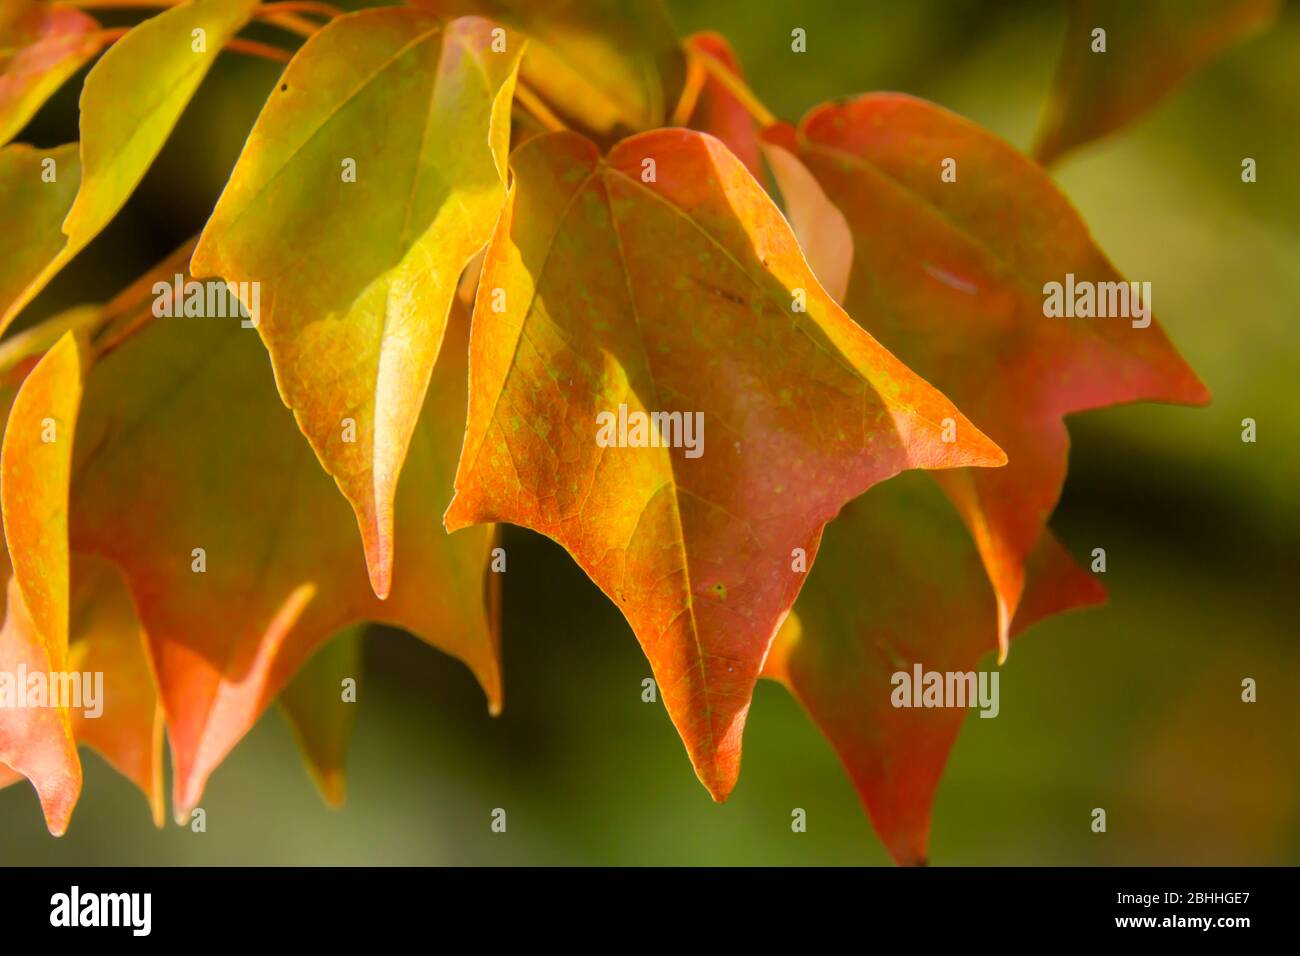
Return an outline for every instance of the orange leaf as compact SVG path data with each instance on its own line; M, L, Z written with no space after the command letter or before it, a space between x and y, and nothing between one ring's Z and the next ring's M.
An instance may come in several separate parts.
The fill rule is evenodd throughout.
M496 709L501 705L498 645L483 599L482 579L493 530L486 527L448 538L437 519L450 494L456 448L464 427L466 327L464 310L454 305L443 354L430 384L397 502L397 527L403 529L391 596L380 602L371 591L350 510L314 459L277 395L266 354L253 330L242 328L237 318L148 318L99 360L90 375L76 461L71 513L73 547L112 559L125 573L146 631L173 750L175 814L182 820L197 803L208 777L321 642L354 622L376 620L407 628L469 664Z
M32 369L12 400L0 453L0 493L7 550L6 565L11 566L0 646L0 686L0 694L15 697L0 703L0 761L30 779L39 793L49 829L57 835L65 831L82 782L67 702L55 698L55 678L67 671L69 611L68 494L75 428L82 387L82 346L72 331L67 331ZM39 696L33 698L26 675L34 677Z
M163 714L147 655L147 641L121 571L108 562L91 556L74 556L73 565L71 670L84 674L102 674L103 697L99 714L88 714L84 708L73 713L74 734L78 743L88 745L101 754L114 768L139 788L148 801L155 826L163 826L165 815L162 768Z
M710 134L722 140L760 182L765 181L756 122L745 107L727 89L723 83L706 73L697 100L686 125ZM719 33L703 32L691 36L684 42L688 51L713 58L738 77L744 78L739 61L727 40Z
M967 713L962 707L917 708L892 706L896 674L974 672L987 652L997 650L997 614L993 593L973 542L952 507L928 476L904 475L854 501L825 529L818 563L777 638L763 674L786 684L835 747L890 854L901 864L918 864L926 861L931 806L950 749ZM1048 532L1030 557L1027 590L1012 631L1017 633L1044 616L1104 600L1104 590L1076 565Z
M649 658L666 704L700 778L716 800L726 798L738 774L741 731L762 660L802 581L791 562L798 548L813 556L821 529L847 500L903 469L1002 464L1005 456L946 400L864 333L816 283L784 219L741 163L716 138L671 128L626 139L603 160L592 143L573 133L552 133L529 140L514 153L511 194L485 258L473 323L469 420L447 526L453 530L478 521L510 521L558 540L625 614ZM945 419L955 426L958 442L942 441Z

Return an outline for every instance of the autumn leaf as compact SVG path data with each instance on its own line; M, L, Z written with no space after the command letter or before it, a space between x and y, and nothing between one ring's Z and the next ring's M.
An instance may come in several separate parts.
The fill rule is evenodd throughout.
M697 63L699 88L695 101L682 124L717 137L740 159L760 183L765 180L758 127L749 111L720 80ZM739 60L726 38L716 32L701 32L686 39L685 48L694 58L707 57L738 78L744 79Z
M1271 0L1071 0L1063 51L1032 153L1041 163L1048 164L1072 149L1113 132L1147 112L1188 77L1238 43L1268 27L1277 16L1281 3Z
M719 137L765 188L769 182L763 162L780 167L778 199L806 257L821 285L838 302L842 304L853 256L852 235L842 213L826 197L813 176L790 150L762 138L753 112L765 112L761 104L745 104L737 95L735 88L746 89L739 61L729 44L720 34L702 33L691 36L686 43L694 72L689 75L701 84L696 101L690 104L685 125ZM787 197L783 194L797 191L800 195ZM688 102L685 95L679 109Z
M139 788L148 802L155 826L161 827L166 817L162 774L164 717L147 657L147 638L143 632L128 587L120 571L107 561L89 556L74 556L72 571L70 671L84 674L103 674L101 713L91 715L84 708L72 714L75 741L94 748L119 772Z
M85 366L82 345L70 330L50 349L23 382L10 409L0 453L0 504L3 508L5 538L14 578L23 596L25 608L44 647L51 668L63 671L67 656L69 591L68 498L73 444Z
M94 712L85 706L70 712L73 741L94 748L117 770L139 787L149 804L154 824L161 827L164 819L164 796L162 786L162 715L146 656L144 640L129 594L119 572L108 562L78 555L72 564L71 639L68 661L69 673L80 674L84 689L87 675L102 674ZM51 832L58 836L65 829L79 790L80 760L69 749L63 722L46 718L27 725L31 732L9 742L4 751L14 764L28 771L47 811ZM6 635L24 627L28 639L20 644L0 637L0 670L7 674L31 673L49 666L30 653L36 631L19 602L6 625ZM0 763L0 789L24 779L24 775ZM0 554L5 571L7 578L7 554Z
M416 5L447 16L482 15L528 35L529 45L521 70L522 80L574 125L600 137L613 137L662 125L681 91L685 67L678 39L659 0L415 0Z
M256 125L192 259L194 273L259 287L258 329L272 358L280 391L327 472L332 475L357 515L374 590L382 599L390 592L394 558L393 501L458 281L470 257L486 243L503 200L511 95L522 42L515 38L504 53L492 50L491 23L476 17L445 23L415 10L387 8L337 18L307 41L287 69Z
M846 218L853 235L854 257L845 300L846 311L912 368L946 392L1008 453L1008 468L936 475L972 531L997 595L999 636L1003 654L1024 585L1024 564L1041 537L1065 477L1068 442L1063 416L1083 410L1142 400L1197 404L1208 401L1208 392L1176 352L1148 311L1144 317L1069 318L1044 314L1049 282L1095 288L1131 291L1095 244L1080 218L1042 170L988 132L932 104L899 94L870 94L847 103L817 107L795 131L787 126L768 129L764 137L795 153ZM955 181L945 181L944 168L955 170Z
M112 45L87 75L80 99L80 163L59 162L53 184L41 178L36 154L29 152L0 164L0 199L13 189L41 215L28 227L41 246L42 255L24 251L24 269L1 272L0 333L42 288L113 219L142 179L225 43L248 21L258 0L191 0L141 23ZM78 187L61 225L66 241L59 242L47 231L48 216L72 184Z
M381 602L371 592L349 510L311 454L277 396L266 356L256 334L234 318L149 318L146 297L143 321L122 324L123 333L96 363L89 377L77 444L72 493L71 536L73 548L109 559L123 569L146 631L173 751L175 815L183 820L197 803L209 775L323 640L354 623L373 620L403 627L469 664L497 710L502 696L497 641L482 582L493 531L486 527L448 537L438 519L450 496L455 452L464 427L466 330L463 310L448 328L446 358L435 371L408 457L406 481L397 502L397 526L403 533L391 597Z
M774 643L763 674L785 683L834 746L888 851L901 864L926 862L931 807L947 757L967 712L959 707L918 708L893 706L896 673L973 673L986 653L997 650L997 613L992 589L968 530L930 476L906 474L851 502L824 531L818 562ZM1077 567L1048 531L1029 559L1026 592L1012 629L1017 634L1038 619L1070 608L1100 603L1105 593L1095 579Z
M562 544L628 618L650 661L667 707L701 780L718 800L728 795L738 772L741 729L761 662L802 581L791 565L800 548L811 562L822 526L853 496L905 468L1001 464L1004 456L949 403L860 330L816 283L782 217L742 164L716 138L670 128L625 139L603 161L594 145L577 134L555 133L529 140L514 153L512 192L486 256L473 321L469 418L447 527L454 530L477 521L516 522ZM650 413L678 416L649 425L648 434L681 447L632 447L616 440L598 442L599 415L628 419ZM945 419L959 440L940 441Z
M0 632L0 661L11 684L7 693L24 696L24 707L11 700L0 708L0 761L30 779L39 794L48 827L56 835L65 831L82 782L70 713L61 701L51 701L49 685L36 701L25 700L30 691L23 674L47 675L65 671L68 653L69 552L68 547L68 499L73 440L84 373L83 346L71 331L65 333L28 374L12 399L0 454L0 493L9 570L3 628Z
M0 763L30 780L37 791L49 832L56 836L64 834L81 789L82 775L69 715L66 708L47 706L43 697L22 708L8 704L0 710ZM24 694L29 692L26 680L19 686L19 678L34 674L47 675L54 669L44 640L27 610L16 578L9 577L4 621L0 628L0 659L5 662L5 678L13 683L7 693Z
M763 142L762 149L780 189L786 215L811 268L824 288L838 303L844 303L854 258L853 234L843 213L826 195L817 179L798 157L797 147L788 141Z
M32 0L8 0L0 11L0 144L6 143L21 131L50 96L94 55L100 47L98 22L78 9Z
M346 630L328 641L313 655L281 693L279 702L292 728L316 785L329 806L341 806L345 797L345 760L352 729L356 697L349 701L344 696L343 681L352 680L354 693L359 677L364 626L357 626Z

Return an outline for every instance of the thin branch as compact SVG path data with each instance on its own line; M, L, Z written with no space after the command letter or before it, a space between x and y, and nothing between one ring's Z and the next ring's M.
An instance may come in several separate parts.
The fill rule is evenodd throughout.
M156 9L176 6L186 0L57 0L55 6L69 6L87 9L117 8L125 9L152 8Z
M259 57L278 62L285 63L289 62L293 56L292 52L275 46L241 38L235 38L226 42L223 49L238 53Z
M282 2L272 2L261 5L256 13L260 16L265 13L291 13L314 14L330 19L343 15L347 12L328 3L317 0L282 0Z
M321 28L320 24L301 16L292 13L262 12L267 8L261 8L256 14L263 23L271 26L275 26L305 38L311 37Z

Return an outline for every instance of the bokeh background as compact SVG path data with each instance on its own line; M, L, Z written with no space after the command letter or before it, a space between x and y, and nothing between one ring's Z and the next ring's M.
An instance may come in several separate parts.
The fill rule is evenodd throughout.
M1106 547L1110 605L1046 621L1018 641L1003 671L1000 719L966 721L936 801L930 858L934 864L1300 864L1300 493L1300 69L1300 9L1291 4L1274 30L1227 54L1126 132L1073 153L1053 172L1114 262L1127 276L1152 281L1161 323L1216 395L1208 410L1133 405L1071 419L1071 472L1053 525L1078 557ZM751 711L741 783L726 805L715 805L696 781L663 707L640 700L648 666L623 619L557 546L529 533L508 528L504 605L506 713L493 719L467 669L405 634L377 628L368 632L347 806L329 811L315 793L283 717L273 708L214 776L206 795L207 833L153 828L143 799L94 754L85 754L86 786L67 836L49 837L30 786L0 790L0 864L880 864L888 861L829 745L781 687L760 683ZM933 99L1027 149L1048 90L1066 24L1063 1L887 0L668 0L679 30L720 29L734 42L754 88L775 112L794 119L819 101L869 90L900 90ZM219 62L133 201L113 225L25 313L24 325L76 303L104 300L200 228L216 199L279 67L229 55ZM21 138L46 147L76 139L76 80L50 103ZM1240 183L1242 157L1258 160L1259 182ZM1259 702L1240 703L1242 677L1258 680ZM1090 810L1107 808L1109 832L1091 833ZM789 51L792 27L808 31L807 54ZM1259 442L1241 443L1242 418L1258 420ZM508 833L488 829L495 807L508 810ZM807 833L790 832L793 807L807 810Z

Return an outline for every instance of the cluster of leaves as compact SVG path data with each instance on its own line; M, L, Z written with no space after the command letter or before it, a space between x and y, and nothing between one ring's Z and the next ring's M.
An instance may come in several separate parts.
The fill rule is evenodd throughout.
M797 126L776 121L750 91L724 38L708 33L680 41L655 1L427 0L344 15L322 3L198 0L166 6L130 29L105 30L78 5L5 0L0 18L0 134L7 143L58 87L98 56L81 89L79 144L0 149L0 332L122 209L220 52L289 54L238 36L255 19L301 35L202 234L106 305L75 308L0 341L0 392L7 414L0 473L8 577L0 671L102 670L111 693L99 721L60 707L0 710L0 783L26 776L38 791L50 832L63 833L81 789L78 743L92 745L142 789L161 822L163 727L172 745L175 815L186 820L214 769L275 699L286 707L327 797L340 799L349 707L339 705L340 677L356 674L358 625L377 620L404 628L467 663L496 711L502 705L494 524L512 522L557 540L627 616L700 781L720 801L737 783L743 725L759 677L783 681L835 745L889 851L902 863L925 859L930 805L963 711L891 709L889 675L898 669L965 670L1036 620L1104 596L1046 529L1066 472L1066 414L1126 401L1206 402L1209 394L1158 329L1112 319L1045 320L1044 282L1119 278L1044 169L983 129L927 101L885 93L814 107ZM1268 21L1273 2L1205 0L1192 9L1157 1L1076 3L1038 154L1045 161L1134 117L1228 42ZM257 333L233 319L153 318L155 284L178 274L260 287ZM623 404L640 411L703 412L708 452L598 446L595 416ZM1109 61L1087 55L1090 31L1102 24L1117 52ZM1161 55L1132 54L1155 32Z

